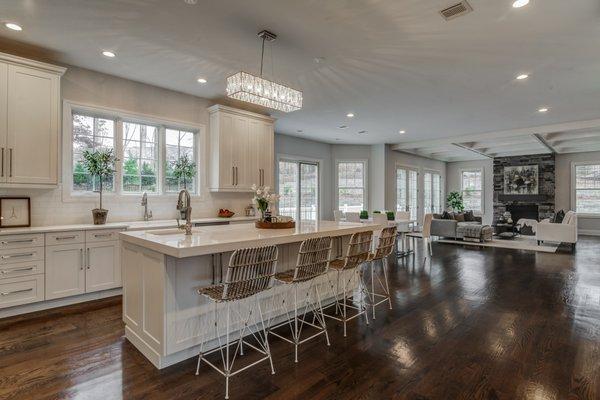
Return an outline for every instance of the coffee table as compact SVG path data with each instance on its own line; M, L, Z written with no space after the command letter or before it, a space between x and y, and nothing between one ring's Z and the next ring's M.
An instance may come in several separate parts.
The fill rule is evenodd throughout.
M499 239L508 240L513 239L519 235L520 224L510 223L496 223L494 226L495 230L495 234Z

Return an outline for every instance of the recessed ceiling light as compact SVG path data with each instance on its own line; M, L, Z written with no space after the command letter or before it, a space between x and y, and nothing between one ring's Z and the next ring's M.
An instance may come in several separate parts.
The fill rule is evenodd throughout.
M524 80L528 78L530 76L527 74L521 74L516 77L517 80Z
M300 129L299 130L298 128L297 133L303 133L304 131Z
M407 132L405 130L401 130L400 129L399 134L404 134Z
M103 50L102 55L109 58L113 58L117 56L116 55L114 52L110 51L104 51Z
M13 23L5 23L5 26L9 29L16 31L21 31L23 30L21 26L17 24Z
M549 108L545 107L541 107L543 108L539 108L538 111L538 112L542 113L545 113L549 111Z
M341 129L346 129L349 127L346 125L342 125L337 128Z
M339 138L335 138L335 141L339 141L342 139Z
M349 118L353 118L355 116L354 113L348 113L346 116Z
M365 130L360 130L362 131L358 131L358 134L365 134L369 133Z
M516 0L515 2L514 0L512 7L515 8L520 8L525 6L529 4L530 0Z
M199 78L198 77L197 82L202 84L207 83L207 80L204 78Z

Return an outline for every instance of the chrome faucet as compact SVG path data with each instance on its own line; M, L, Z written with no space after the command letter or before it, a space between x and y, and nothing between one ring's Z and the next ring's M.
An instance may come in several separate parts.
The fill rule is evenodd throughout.
M148 193L144 192L142 197L141 204L144 208L144 213L143 217L144 221L149 221L151 218L152 220L152 213L151 209L149 212L148 207L148 203L147 194Z
M192 235L192 230L191 215L192 211L191 202L191 198L189 193L186 189L182 189L179 194L177 205L177 209L180 213L185 215L186 224L181 225L179 221L179 218L177 218L177 224L179 229L184 229L187 236Z

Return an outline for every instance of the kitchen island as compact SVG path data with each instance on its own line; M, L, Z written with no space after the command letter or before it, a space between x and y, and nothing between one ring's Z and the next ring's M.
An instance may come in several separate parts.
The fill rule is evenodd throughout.
M150 230L120 233L123 282L123 317L127 339L158 368L163 368L197 355L201 340L209 340L204 350L216 347L217 340L212 326L214 309L208 301L197 293L198 288L223 281L231 253L237 249L273 245L278 246L277 272L294 268L301 241L311 238L329 236L333 237L332 257L340 257L352 233L377 230L380 226L373 224L324 221L299 222L294 229L263 230L255 228L254 224L243 224L193 228L191 237L176 229ZM283 318L284 311L272 301L273 296L288 296L290 288L275 284L273 289L260 294L266 318L275 323ZM318 278L316 284L322 286L321 292L333 296L326 276Z

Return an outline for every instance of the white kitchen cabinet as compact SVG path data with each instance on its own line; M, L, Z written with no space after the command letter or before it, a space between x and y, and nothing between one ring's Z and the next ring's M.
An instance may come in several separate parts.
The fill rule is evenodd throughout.
M86 260L85 289L86 293L109 289L116 288L121 286L121 271L119 245L119 241L104 241L95 243L86 243Z
M60 77L65 72L64 68L0 53L0 187L41 187L58 184L59 129L60 123Z
M45 276L46 300L59 298L81 294L85 293L86 286L85 271L85 248L83 243L74 244L47 246L45 257L46 261Z
M210 191L238 191L243 192L250 191L252 184L272 186L274 157L274 119L270 117L219 105L209 108L210 121Z

